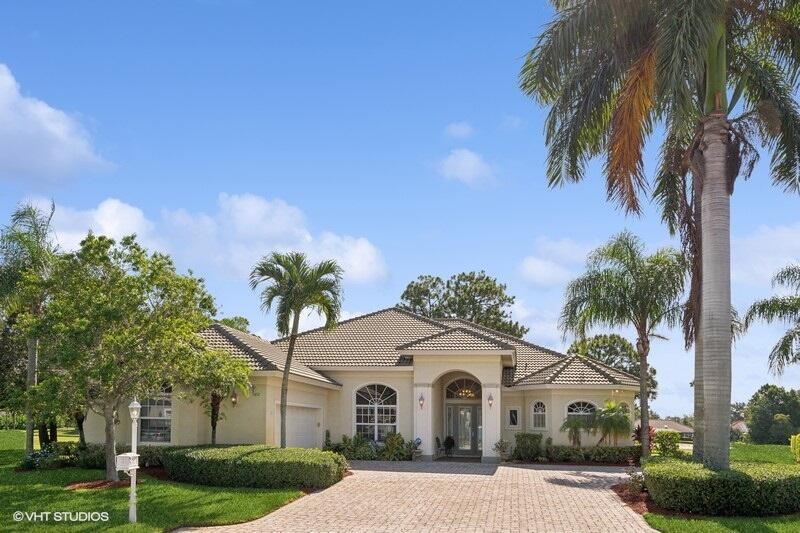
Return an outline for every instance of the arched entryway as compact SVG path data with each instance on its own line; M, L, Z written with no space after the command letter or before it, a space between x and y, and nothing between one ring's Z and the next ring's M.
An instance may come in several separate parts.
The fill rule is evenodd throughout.
M443 416L445 438L452 437L454 446L452 451L453 455L476 456L482 455L483 427L482 396L482 389L480 384L475 378L464 376L445 381L443 402L445 411Z

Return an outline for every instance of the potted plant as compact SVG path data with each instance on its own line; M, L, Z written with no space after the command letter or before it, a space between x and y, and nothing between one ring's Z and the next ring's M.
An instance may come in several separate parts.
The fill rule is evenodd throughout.
M452 454L452 450L453 450L455 446L455 442L453 437L451 436L447 436L444 442L445 452L447 456L451 456Z
M501 439L494 444L493 449L500 457L502 461L507 461L509 458L511 446L511 442L501 438Z

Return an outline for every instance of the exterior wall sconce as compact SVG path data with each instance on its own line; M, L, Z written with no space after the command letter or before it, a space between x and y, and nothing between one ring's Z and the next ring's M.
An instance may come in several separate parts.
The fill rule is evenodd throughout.
M490 409L493 405L494 399L491 393L490 393L487 399Z
M423 409L425 401L423 394L420 394L418 401L419 403L420 409Z
M236 390L234 389L231 396L231 403L234 408L237 405L238 401L238 394Z

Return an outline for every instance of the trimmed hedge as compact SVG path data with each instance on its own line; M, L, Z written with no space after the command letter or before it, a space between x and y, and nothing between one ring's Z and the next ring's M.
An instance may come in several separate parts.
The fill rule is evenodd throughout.
M638 463L641 453L641 446L596 446L584 448L577 448L570 446L549 446L546 450L548 460L555 462L590 462L602 464L621 464Z
M710 515L728 515L757 516L800 512L800 465L760 463L731 463L731 470L717 471L706 468L701 464L669 458L654 457L646 462L643 468L645 484L653 500L661 507L682 512Z
M236 446L180 448L169 450L164 456L164 465L167 473L171 479L197 484L219 486L275 488L308 488L315 489L329 487L342 479L348 467L346 459L337 453L315 449L293 448L276 448L263 445L242 445Z
M655 432L654 439L653 437L655 451L659 453L660 455L670 457L675 457L679 455L680 448L679 445L681 435L678 431L670 430L660 430Z
M91 469L105 469L105 448L104 444L87 444L85 448L79 448L76 443L58 443L59 455L74 456L74 463L79 467ZM167 452L180 448L172 446L137 445L137 452L139 455L139 465L146 467L157 467L164 466L164 457ZM130 451L130 445L116 445L116 454L126 453Z

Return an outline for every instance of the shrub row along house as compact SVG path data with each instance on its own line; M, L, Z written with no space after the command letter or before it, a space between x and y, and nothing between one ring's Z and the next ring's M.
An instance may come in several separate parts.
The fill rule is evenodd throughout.
M431 319L396 308L389 308L340 322L334 330L315 329L299 334L290 373L287 416L288 446L322 447L327 429L334 439L357 434L380 442L390 433L400 433L408 439L420 438L423 459L434 459L448 435L453 437L455 455L480 457L486 463L500 460L492 447L502 438L513 442L516 431L538 432L553 439L553 444L569 444L567 434L558 430L566 417L589 417L609 399L631 406L639 384L636 377L582 356L567 356L465 320L457 319ZM256 336L216 323L201 333L211 348L223 348L251 365L253 389L249 396L235 395L226 401L226 419L218 425L218 443L278 443L280 428L280 386L288 339L279 339L270 343ZM203 407L167 390L161 397L142 400L140 442L189 445L210 443L210 427ZM103 442L102 418L92 414L86 424L88 441ZM130 443L130 426L126 410L120 410L119 443Z

